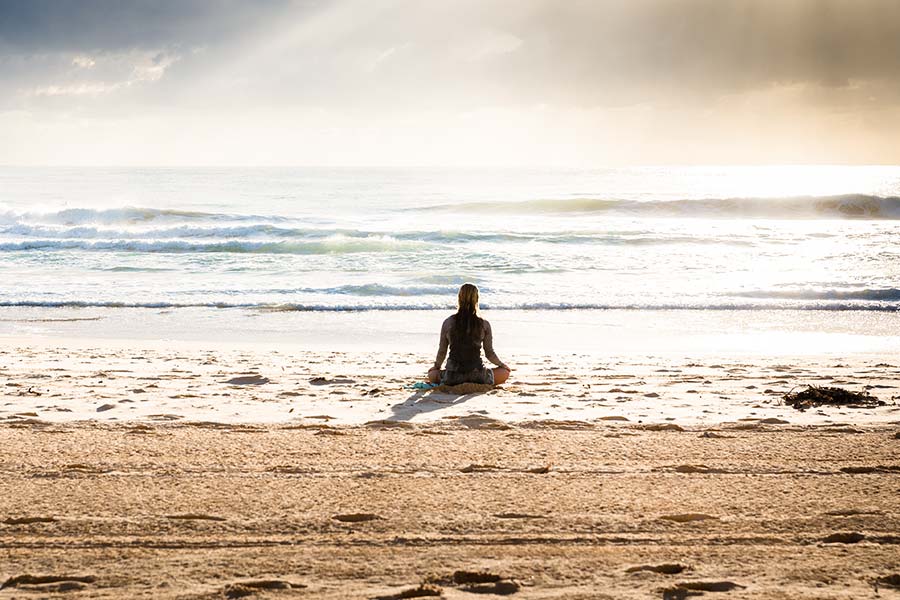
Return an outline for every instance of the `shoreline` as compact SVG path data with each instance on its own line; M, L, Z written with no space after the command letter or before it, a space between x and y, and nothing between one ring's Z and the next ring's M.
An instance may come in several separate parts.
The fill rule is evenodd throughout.
M900 312L763 310L753 311L704 310L482 310L481 315L491 321L499 355L565 356L572 353L614 357L677 356L778 356L899 355L900 347ZM58 342L83 345L128 343L143 347L154 343L268 347L289 351L410 351L430 360L436 350L440 324L452 311L434 310L354 312L278 312L237 309L192 308L168 310L123 308L107 309L73 308L22 308L0 307L0 338L8 344L28 343L52 346Z

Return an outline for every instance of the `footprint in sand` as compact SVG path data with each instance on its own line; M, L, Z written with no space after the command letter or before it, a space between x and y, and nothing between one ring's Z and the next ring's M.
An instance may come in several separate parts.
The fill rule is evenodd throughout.
M0 585L0 590L11 588L30 587L38 592L36 586L41 586L40 591L50 592L61 591L72 591L83 588L85 584L90 584L96 581L95 576L56 576L54 575L38 576L27 574L11 577Z
M689 591L702 592L727 592L736 589L742 589L747 587L730 581L716 581L712 582L704 581L695 581L693 582L681 582L676 584L676 588Z
M244 376L238 376L225 381L224 384L235 385L261 385L270 383L269 379L253 372Z
M527 469L526 472L532 474L545 474L550 473L551 469L551 465L545 465L543 466L535 467Z
M709 467L705 465L679 465L673 468L676 473L689 474L719 474L724 472L723 470Z
M681 514L665 515L659 517L659 519L678 523L685 523L709 520L718 520L718 517L701 513L685 513Z
M508 430L513 428L505 422L492 418L475 414L469 414L458 417L444 417L448 420L452 420L457 425L470 429L483 430Z
M344 384L348 384L355 383L355 380L338 376L333 379L329 379L325 377L315 377L309 380L309 384L318 386L325 385Z
M690 568L689 566L675 563L665 563L667 564L653 565L643 565L627 568L625 573L647 572L651 572L668 575L678 574Z
M861 541L866 537L862 534L857 532L839 532L828 536L820 541L824 543L854 544Z
M348 514L343 514L335 515L331 518L338 521L348 523L353 523L366 522L376 520L382 520L382 517L372 513L352 513Z
M379 429L415 429L415 425L411 423L404 421L380 420L373 421L365 422L364 426L368 428Z
M900 465L881 465L877 466L853 466L840 468L841 472L849 474L860 474L883 473L896 473L900 472Z
M647 431L685 431L682 427L676 424L672 423L664 423L662 424L649 424L641 426L640 428Z
M477 594L510 595L518 592L520 588L519 584L511 580L503 580L493 583L470 584L462 587L462 590L469 593Z
M147 416L148 419L159 421L169 421L182 419L185 417L181 415L171 414L152 414Z
M42 517L39 516L35 517L8 518L3 521L5 525L19 525L41 523L52 523L58 520L54 517Z
M843 517L863 515L881 515L885 513L877 510L844 509L840 509L838 510L828 511L822 514L830 516L838 516Z
M226 598L240 598L254 595L264 590L285 590L306 588L307 586L303 584L281 580L252 580L232 583L226 586L223 593Z
M174 520L189 520L212 521L226 521L226 518L212 515L195 513L188 513L186 514L180 514L166 515L166 518Z
M374 597L373 600L402 600L410 598L429 597L439 597L443 595L443 591L441 587L431 584L423 584L417 587L405 589L393 594L383 595Z
M500 467L493 465L475 464L471 464L459 470L463 473L481 473L485 472L498 471Z
M478 583L495 583L501 581L504 577L485 571L471 571L459 570L454 572L450 579L454 583L458 585Z
M513 580L496 574L485 571L455 571L451 578L452 582L457 585L460 585L462 590L469 593L480 594L509 595L513 594L519 591L520 585Z

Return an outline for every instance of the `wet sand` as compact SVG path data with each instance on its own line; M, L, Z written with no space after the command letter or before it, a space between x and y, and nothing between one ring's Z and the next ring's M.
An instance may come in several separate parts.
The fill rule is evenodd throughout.
M3 597L44 597L55 591L66 597L216 598L255 594L265 597L375 598L397 594L425 583L448 598L472 598L466 573L487 573L485 587L520 598L680 598L697 589L714 598L875 598L875 580L900 573L900 516L896 504L900 457L897 425L859 432L824 426L788 431L764 427L721 426L692 431L650 431L630 426L595 425L574 429L552 423L497 427L496 423L346 427L113 423L49 424L22 422L0 426L0 581L10 582ZM897 594L881 584L881 598Z

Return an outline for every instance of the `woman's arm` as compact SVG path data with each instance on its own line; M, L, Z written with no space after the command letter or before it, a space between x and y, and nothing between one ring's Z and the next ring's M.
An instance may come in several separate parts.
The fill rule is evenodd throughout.
M439 347L433 368L440 369L446 356L449 345L450 317L443 322L440 334Z
M486 358L492 363L498 366L508 368L496 354L493 348L492 328L487 320L483 320L484 331L483 346Z

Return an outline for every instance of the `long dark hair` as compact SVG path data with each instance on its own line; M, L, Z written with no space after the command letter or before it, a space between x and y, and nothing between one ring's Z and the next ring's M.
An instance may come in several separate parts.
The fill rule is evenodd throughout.
M457 337L467 337L481 330L482 326L482 319L477 315L479 295L478 289L473 283L465 283L459 288L458 299L458 309L455 320L454 327L454 332Z

